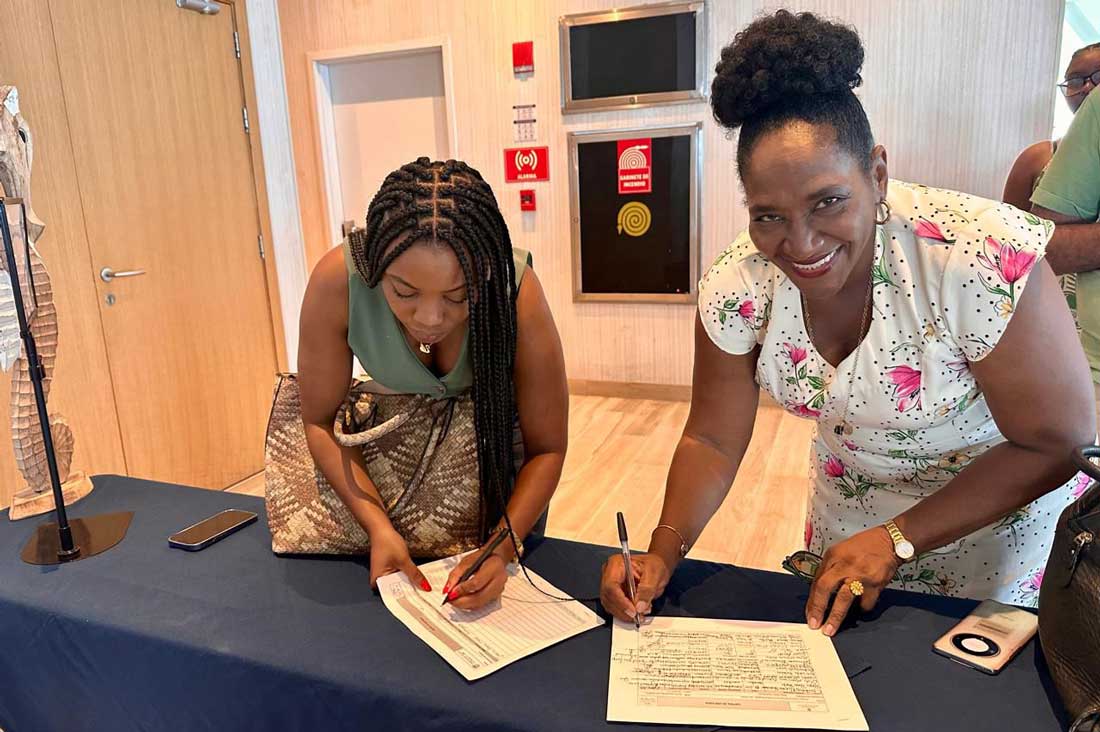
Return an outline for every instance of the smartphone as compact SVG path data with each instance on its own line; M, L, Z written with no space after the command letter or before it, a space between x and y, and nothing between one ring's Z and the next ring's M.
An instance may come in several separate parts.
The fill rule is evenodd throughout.
M991 675L997 674L1038 631L1038 618L1035 613L987 599L953 628L933 644L934 651L959 663Z
M236 509L227 509L169 536L169 543L170 547L191 551L199 551L211 545L257 520L258 515L253 512Z

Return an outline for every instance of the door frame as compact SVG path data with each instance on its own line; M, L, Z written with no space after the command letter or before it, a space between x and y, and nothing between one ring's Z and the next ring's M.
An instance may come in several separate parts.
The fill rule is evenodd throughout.
M262 260L267 287L267 295L277 367L280 372L289 370L285 332L275 254L274 237L271 223L264 162L260 134L258 104L256 94L247 15L247 0L215 0L230 9L234 22L234 28L238 35L240 51L239 66L245 106L249 113L249 146L252 164L253 187L255 196L260 230L264 245L265 253Z
M315 150L322 178L322 208L331 243L342 241L343 204L340 187L339 170L329 68L332 64L397 57L439 49L443 68L444 98L449 138L450 157L460 160L455 110L452 56L450 39L446 37L436 37L385 44L359 46L307 53L307 71L311 97L315 101L312 106Z

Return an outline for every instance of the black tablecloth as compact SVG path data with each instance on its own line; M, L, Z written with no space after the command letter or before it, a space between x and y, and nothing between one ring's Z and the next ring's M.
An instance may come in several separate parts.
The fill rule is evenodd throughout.
M469 683L391 616L369 586L369 568L363 560L282 558L272 555L260 499L111 476L96 477L94 493L70 509L71 517L122 510L136 511L127 538L110 552L71 564L46 568L23 564L18 552L42 518L0 523L0 726L7 732L274 730L639 730L651 727L605 723L610 629L594 629L518 662L482 680ZM932 654L931 643L974 607L972 602L887 591L876 616L847 627L835 643L873 731L1060 730L1060 710L1034 642L997 677L987 676ZM675 573L659 613L705 617L800 621L808 587L791 576L689 560ZM612 549L547 538L529 554L530 566L568 593L581 597L597 595L599 568ZM204 551L189 553L168 548L168 535L229 506L259 511L262 520Z

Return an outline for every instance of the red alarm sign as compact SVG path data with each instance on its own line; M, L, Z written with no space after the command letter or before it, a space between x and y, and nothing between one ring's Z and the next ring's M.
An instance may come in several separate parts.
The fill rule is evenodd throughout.
M513 148L504 150L504 159L506 179L507 183L543 181L549 181L548 147L534 147L532 148Z
M618 159L618 193L624 195L646 193L652 193L652 141L649 137L642 139L619 140L617 145Z

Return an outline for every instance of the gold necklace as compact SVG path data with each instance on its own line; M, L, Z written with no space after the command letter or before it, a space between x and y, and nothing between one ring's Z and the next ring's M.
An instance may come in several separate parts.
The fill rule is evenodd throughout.
M853 434L853 429L847 420L854 381L858 368L860 349L861 344L869 329L870 319L872 308L874 282L872 278L868 283L867 294L858 339L854 351L855 355L849 380L848 391L841 420L834 428L834 432L837 436ZM815 351L817 350L811 318L804 294L800 291L800 298L803 316L808 336Z

